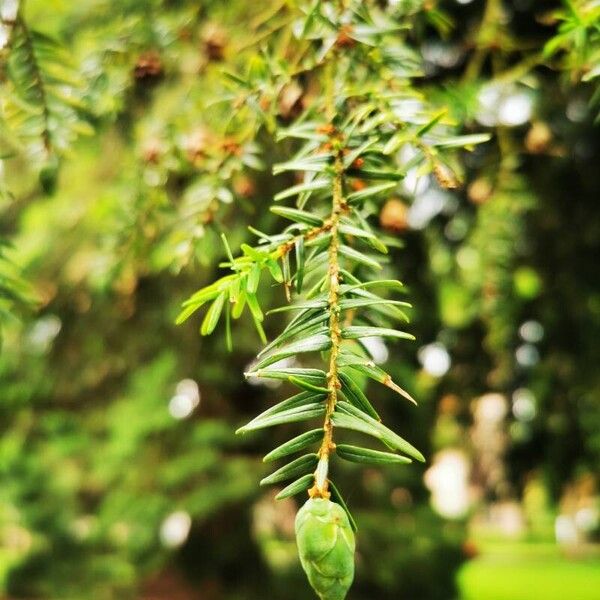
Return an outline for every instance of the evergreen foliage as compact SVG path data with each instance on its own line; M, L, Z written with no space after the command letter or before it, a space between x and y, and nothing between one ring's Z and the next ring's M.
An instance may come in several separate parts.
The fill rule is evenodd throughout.
M51 598L122 598L161 594L152 587L181 572L205 598L278 598L304 600L308 593L292 534L296 503L330 501L349 540L356 529L359 554L351 597L445 599L456 594L454 574L464 559L465 522L442 520L429 508L421 461L449 443L468 452L467 427L474 398L491 391L510 399L525 388L535 400L527 420L509 413L508 491L517 498L532 472L540 474L554 502L577 473L594 472L600 458L598 247L598 87L600 68L599 11L596 0L545 3L321 0L219 0L0 1L0 472L0 596ZM200 383L201 403L181 411L179 386L192 376ZM425 350L448 351L448 373L428 371ZM188 523L192 526L175 552L163 531L171 523ZM543 326L533 338L524 325ZM169 594L188 585L177 579Z

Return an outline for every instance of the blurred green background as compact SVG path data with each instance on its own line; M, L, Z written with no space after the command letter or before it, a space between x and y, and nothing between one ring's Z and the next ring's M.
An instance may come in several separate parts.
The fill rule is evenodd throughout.
M223 73L257 59L256 39L277 26L282 2L130 0L30 0L22 8L29 27L61 39L84 111L67 115L79 136L49 159L30 138L19 140L4 115L0 132L3 183L0 216L0 268L0 598L226 600L312 598L297 559L293 534L295 501L274 502L274 492L258 488L264 452L294 429L234 437L235 427L285 395L285 389L245 381L242 375L260 345L251 323L243 320L235 329L235 352L227 353L222 334L200 339L195 321L174 327L181 300L216 276L224 253L218 234L227 230L232 248L251 238L246 226L275 232L278 220L266 210L282 182L269 176L269 166L286 154L286 147L273 141L266 126L243 142L227 129L231 106L210 102L222 88ZM403 279L415 308L411 326L417 345L373 347L393 375L420 403L418 410L395 402L384 390L372 389L372 396L385 413L387 422L426 453L428 463L404 469L366 470L340 465L340 478L360 527L356 581L349 599L472 600L596 599L600 589L600 368L600 134L594 69L600 74L599 22L581 23L594 3L574 2L573 35L559 40L561 19L572 14L559 2L459 0L437 3L442 20L426 18L434 3L415 1L414 27L405 38L424 58L424 77L415 83L469 132L490 131L495 140L464 156L465 186L443 191L431 178L411 179L380 209L380 225L403 239L405 247L394 251L389 275ZM289 123L297 103L310 103L310 82L275 99L275 118ZM270 338L282 325L279 314L266 322ZM541 52L556 39L557 55ZM2 95L11 93L2 67ZM280 291L265 289L265 304Z

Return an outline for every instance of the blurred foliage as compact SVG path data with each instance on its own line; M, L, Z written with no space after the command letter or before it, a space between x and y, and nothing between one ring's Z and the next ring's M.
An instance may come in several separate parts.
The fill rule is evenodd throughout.
M173 327L181 300L222 274L218 264L227 257L219 236L225 229L232 248L252 239L246 225L271 233L280 220L267 210L273 195L294 182L288 175L270 176L271 165L289 158L291 143L273 139L274 126L290 126L301 109L318 102L319 92L305 72L304 51L289 57L290 40L282 33L296 2L94 0L85 2L0 1L0 155L1 159L0 238L13 246L0 257L0 534L0 590L9 597L89 598L145 597L171 582L163 597L248 599L264 597L307 598L308 591L295 558L287 513L273 518L272 497L260 496L255 483L266 474L258 456L301 430L289 424L284 431L244 441L233 437L234 428L287 393L242 381L259 342L250 319L236 325L236 352L228 355L223 336L199 339L195 324ZM472 399L491 390L511 395L524 387L534 394L534 412L525 418L512 406L508 463L513 494L519 495L531 471L540 473L553 501L578 472L596 472L600 454L600 332L598 172L600 137L595 126L599 56L597 2L413 2L372 3L411 24L390 47L421 75L411 87L446 112L464 134L488 131L494 139L449 164L465 182L461 188L443 190L428 173L407 177L375 211L388 235L403 235L404 249L392 249L388 273L405 281L414 305L411 329L421 345L440 344L452 359L448 372L432 371L423 353L389 346L391 375L421 402L417 412L396 403L382 387L371 393L387 422L429 455L443 397L455 396L459 423L469 423ZM463 523L445 523L431 511L419 468L362 473L349 464L338 477L361 526L355 598L448 598L453 596L453 574L465 556ZM200 405L181 419L172 408L178 382L189 377L199 382ZM248 94L236 92L241 82L224 83L223 73L247 73ZM283 300L278 290L265 289L262 300L267 308ZM282 321L276 315L265 321L266 336L272 340ZM296 77L287 80L278 59L299 65ZM169 534L169 523L185 530L178 549ZM266 38L273 39L273 57L260 52ZM50 99L40 99L39 84L48 82Z

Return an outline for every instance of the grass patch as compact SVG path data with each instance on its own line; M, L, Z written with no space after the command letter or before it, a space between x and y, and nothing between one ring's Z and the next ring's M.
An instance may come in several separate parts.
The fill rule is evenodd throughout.
M600 560L596 557L573 559L563 556L554 544L500 544L482 548L482 556L466 564L459 573L459 584L462 600L598 600L600 596Z

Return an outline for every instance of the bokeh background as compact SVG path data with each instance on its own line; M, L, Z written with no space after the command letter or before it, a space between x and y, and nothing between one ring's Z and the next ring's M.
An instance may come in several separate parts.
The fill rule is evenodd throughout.
M257 59L256 41L279 26L281 2L153 0L30 0L21 8L29 26L60 39L69 60L69 93L86 107L67 115L76 134L58 142L56 156L43 151L33 135L16 145L10 122L1 121L3 192L0 202L0 314L3 342L0 354L0 598L199 600L305 599L312 597L296 556L293 529L296 501L277 502L256 484L266 472L259 457L293 429L235 437L234 428L284 395L286 389L243 380L259 344L251 323L243 320L235 330L235 352L227 353L222 333L200 339L195 320L174 326L181 300L216 276L224 253L218 234L227 230L232 247L251 239L246 226L275 232L278 220L266 208L283 182L269 175L270 165L286 154L263 127L252 142L230 136L226 123L233 106L211 103L222 90L223 72ZM389 423L426 453L428 464L380 470L335 466L360 528L356 580L350 599L473 600L596 599L600 588L600 210L600 133L595 76L600 74L599 23L583 19L598 3L560 2L460 0L435 4L415 1L414 29L403 35L424 59L424 77L415 83L470 132L491 132L492 141L463 156L465 185L443 191L432 178L411 174L380 209L380 225L405 241L394 253L390 275L402 278L414 305L411 328L417 345L372 344L374 354L419 401L418 409L398 403L381 389L370 391ZM308 83L287 86L275 100L278 120L289 123L315 92ZM2 60L7 52L5 15L19 2L3 1ZM266 323L270 338L283 325L277 314ZM265 289L265 303L279 301L280 291ZM9 80L2 74L2 95L11 93ZM560 39L563 20L573 25Z

